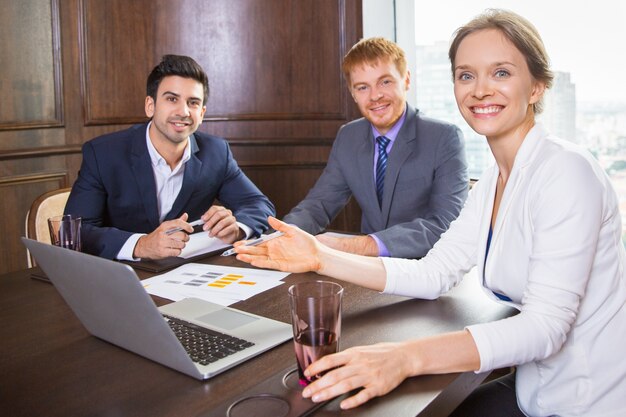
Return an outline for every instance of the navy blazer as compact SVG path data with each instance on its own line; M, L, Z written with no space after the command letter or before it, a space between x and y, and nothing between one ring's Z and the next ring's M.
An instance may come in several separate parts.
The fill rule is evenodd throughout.
M316 234L322 232L347 203L350 197L354 197L362 210L361 233L375 234L385 245L393 257L415 258L424 256L458 215L467 196L468 190L468 175L461 131L454 125L423 117L412 107L407 105L406 117L389 154L384 186L382 208L378 204L373 167L375 140L370 122L364 118L353 121L341 127L334 142L326 167L317 182L304 199L284 217L284 221L298 226L309 233Z
M150 233L160 225L155 180L146 141L147 124L139 124L125 130L101 136L85 143L82 148L82 164L64 212L82 217L82 243L83 251L110 259L114 259L128 238L135 233ZM165 220L176 219L186 212L191 220L197 220L217 200L232 211L238 222L248 225L257 236L268 229L267 217L275 214L274 206L239 168L226 141L221 138L197 132L190 136L191 156L185 166L182 188Z

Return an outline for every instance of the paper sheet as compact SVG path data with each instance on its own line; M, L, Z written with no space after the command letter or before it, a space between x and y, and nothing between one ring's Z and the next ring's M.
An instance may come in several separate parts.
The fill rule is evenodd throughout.
M187 259L199 255L221 249L227 250L226 249L233 245L225 243L216 237L210 237L207 231L201 231L190 235L190 239L181 253L179 257Z
M289 273L248 268L241 268L193 263L189 263L168 272L142 281L144 288L150 294L176 301L190 297L200 298L211 302L226 306L246 299L279 285L283 284L282 279L289 275Z

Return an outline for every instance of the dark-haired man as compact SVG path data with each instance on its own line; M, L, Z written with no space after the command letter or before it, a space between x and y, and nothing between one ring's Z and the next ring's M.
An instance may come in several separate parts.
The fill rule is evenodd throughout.
M197 132L205 114L208 94L208 78L203 69L190 57L166 54L148 77L145 111L151 122L134 126L126 130L101 136L84 144L82 165L66 206L65 212L82 217L82 242L84 251L107 258L124 260L155 259L179 255L189 238L186 232L194 231L187 221L204 220L203 230L228 243L260 234L267 229L267 217L275 213L273 205L237 166L225 139ZM173 233L166 232L177 227L183 230ZM213 204L216 199L225 206Z

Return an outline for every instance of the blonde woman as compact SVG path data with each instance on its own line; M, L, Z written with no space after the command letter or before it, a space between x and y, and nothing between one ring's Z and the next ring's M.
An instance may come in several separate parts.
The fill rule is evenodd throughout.
M477 182L458 218L429 253L420 260L366 258L331 250L296 228L272 220L269 224L287 235L258 248L237 246L238 258L256 266L297 272L310 270L387 293L432 299L452 288L475 265L486 293L495 301L519 308L519 315L491 323L472 325L461 331L415 340L353 348L320 359L306 370L308 376L328 372L305 389L303 395L319 402L361 387L356 394L340 402L343 408L352 408L388 392L409 376L466 371L480 372L516 365L516 374L480 387L455 412L463 416L626 416L626 362L623 358L623 347L626 336L626 256L621 239L621 223L617 196L604 172L588 152L551 135L535 121L545 90L551 86L552 77L543 43L535 28L525 19L509 11L489 10L457 30L450 49L455 97L462 116L477 133L485 136L497 163Z

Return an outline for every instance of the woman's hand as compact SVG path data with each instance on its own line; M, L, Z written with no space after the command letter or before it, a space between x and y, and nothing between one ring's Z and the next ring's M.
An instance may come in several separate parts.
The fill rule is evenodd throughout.
M319 271L321 267L319 256L320 243L311 235L294 226L289 225L272 217L268 217L269 223L275 230L283 232L285 236L270 240L260 245L254 246L245 246L246 241L235 242L234 247L237 254L237 259L249 263L255 267L273 269L288 272L298 272Z
M359 388L363 388L356 394L342 401L340 405L343 410L356 407L375 397L385 395L396 387L405 379L411 375L410 370L411 358L406 345L401 343L381 343L373 345L351 348L341 352L323 357L309 366L304 372L307 377L325 372L324 376L308 385L303 392L304 398L310 398L315 402L325 401Z
M356 389L362 388L358 393L342 401L340 405L342 409L349 409L362 404L375 397L384 395L392 390L408 377L426 374L437 374L480 370L480 357L474 340L468 330L462 330L396 343L382 343L369 346L351 348L335 354L325 356L310 365L305 371L307 378L327 372L324 376L308 385L303 392L303 396L311 399L315 402L325 401Z

